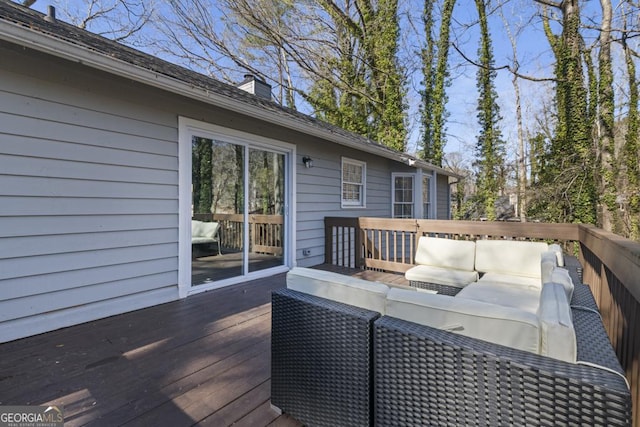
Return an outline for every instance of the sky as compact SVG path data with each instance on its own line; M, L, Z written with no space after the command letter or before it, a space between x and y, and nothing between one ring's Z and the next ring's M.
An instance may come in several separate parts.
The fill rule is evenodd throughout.
M517 41L518 58L521 73L539 78L552 77L553 56L550 51L549 44L542 30L539 14L540 6L532 0L503 0L502 14L494 13L489 16L490 31L492 36L495 65L499 67L512 64L513 50L505 29L505 21ZM472 161L474 145L478 131L476 112L477 93L476 84L476 67L470 64L453 47L450 51L450 68L451 84L448 90L448 116L446 153L459 152L468 164ZM479 40L475 2L470 0L458 0L455 7L452 41L469 58L476 59ZM401 27L403 31L400 53L401 58L419 69L419 46L423 0L400 1ZM504 138L507 142L507 156L515 159L517 137L515 118L515 96L511 73L505 70L499 70L495 82L502 117L501 126ZM532 131L535 114L552 101L552 85L519 79L518 83L520 88L526 125ZM420 136L419 121L419 105L420 73L416 72L408 84L410 134L407 151L414 152ZM77 13L83 13L89 0L38 0L32 8L42 12L46 11L48 4L54 4L59 11L58 17L64 19L64 10L73 10ZM583 3L586 15L598 14L598 3L592 0ZM239 77L244 73L239 69ZM101 0L107 2L114 0Z

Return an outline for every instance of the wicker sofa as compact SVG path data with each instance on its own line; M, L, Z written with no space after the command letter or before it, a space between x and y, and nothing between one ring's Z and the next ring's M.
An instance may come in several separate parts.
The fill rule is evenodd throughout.
M386 289L384 285L348 278L355 292L345 292L340 286L326 285L327 273L293 269L288 288L273 292L272 301L272 404L308 425L563 425L629 425L631 416L630 393L597 311L595 301L586 285L576 284L572 295L570 313L575 331L576 361L571 362L404 320L388 315L385 292L413 292L418 296L418 290ZM313 295L320 288L321 294Z
M439 293L454 295L469 285L479 281L485 283L516 283L540 288L542 285L541 272L551 260L556 265L564 266L564 259L559 245L549 245L543 242L537 242L506 240L485 240L469 241L425 236L421 236L418 241L414 266L404 274L412 286L435 290Z

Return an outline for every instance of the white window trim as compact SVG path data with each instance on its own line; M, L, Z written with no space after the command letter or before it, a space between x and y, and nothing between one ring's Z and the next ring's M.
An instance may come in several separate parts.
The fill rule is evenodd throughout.
M361 161L345 157L342 157L340 174L341 172L341 180L340 191L341 207L348 209L359 209L366 208L366 191L367 173L366 162ZM362 182L361 201L359 202L345 201L343 198L343 190L345 182L344 179L344 167L345 163L350 164L356 165L362 167Z
M429 185L428 192L429 199L428 202L428 210L424 213L424 207L427 203L422 196L421 201L423 208L422 219L430 219L434 218L433 205L433 201L434 189L433 185L434 177L432 174L425 174L421 177L423 181L426 179ZM425 182L421 182L421 191L424 184Z
M413 173L396 173L392 173L391 182L391 217L396 219L394 206L399 202L395 202L395 177L413 177L412 199L413 199L412 203L413 207L412 211L413 213L412 217L416 219L416 208L417 210L416 197L417 193L416 190L417 174ZM407 202L402 204L408 204Z

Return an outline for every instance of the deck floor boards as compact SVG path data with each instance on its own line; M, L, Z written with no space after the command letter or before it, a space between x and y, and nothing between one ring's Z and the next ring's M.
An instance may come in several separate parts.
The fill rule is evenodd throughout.
M270 404L270 367L271 291L285 286L285 274L252 281L192 296L185 299L70 327L0 345L0 405L63 405L65 415L65 426L179 426L252 426L297 427L302 424L285 414L280 415ZM372 280L400 283L404 278L400 276L323 266L318 267Z

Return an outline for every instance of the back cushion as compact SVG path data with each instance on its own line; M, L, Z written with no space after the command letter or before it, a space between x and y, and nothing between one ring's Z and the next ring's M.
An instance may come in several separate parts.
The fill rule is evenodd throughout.
M553 270L557 265L557 259L556 252L549 250L541 254L541 284L549 282L551 278L551 274Z
M555 283L548 283L543 285L538 312L540 323L541 340L540 347L540 354L557 359L569 362L576 363L577 349L575 332L572 320L571 311L567 301L565 291L562 285Z
M399 289L390 289L387 298L386 315L470 337L527 351L538 353L540 340L539 331L539 324L536 314L514 308L467 299L443 295L404 291Z
M432 266L470 271L474 271L475 255L475 242L471 241L458 240L421 236L419 240L415 258L416 264L427 265Z
M558 266L564 267L564 258L562 249L560 245L558 244L552 244L550 245L549 246L549 250L554 252L556 254Z
M378 312L384 315L388 287L380 283L363 280L336 273L300 267L295 267L287 273L287 288L339 302Z
M569 273L565 268L557 267L552 270L549 280L549 282L560 284L564 289L567 301L571 301L574 289L574 285Z
M205 223L201 223L202 230L201 232L203 237L212 238L212 239L216 237L216 234L219 227L219 223L217 222L203 222Z
M476 256L475 267L478 272L491 272L540 278L541 274L541 253L548 251L548 245L543 242L533 242L502 240L478 240L476 243Z
M195 220L191 220L192 226L192 237L199 237L203 236L203 222Z

